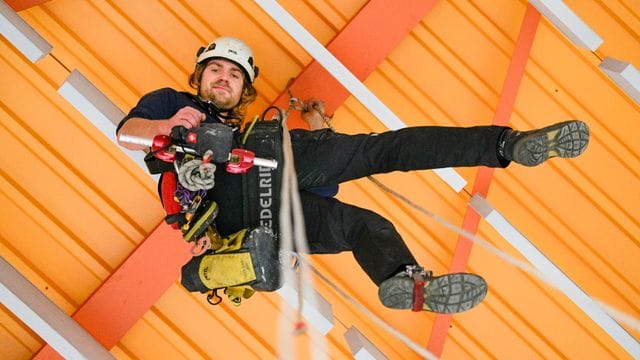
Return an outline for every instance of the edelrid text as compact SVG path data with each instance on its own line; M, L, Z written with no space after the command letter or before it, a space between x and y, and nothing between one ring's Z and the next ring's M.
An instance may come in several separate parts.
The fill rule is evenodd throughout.
M261 226L265 226L271 229L272 227L273 216L273 212L271 208L273 203L272 186L272 173L270 169L263 167L259 167L259 202L260 206L259 219Z

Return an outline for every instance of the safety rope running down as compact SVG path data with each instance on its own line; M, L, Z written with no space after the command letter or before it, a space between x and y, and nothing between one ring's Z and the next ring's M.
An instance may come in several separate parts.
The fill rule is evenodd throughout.
M295 247L298 252L309 253L306 237L304 220L294 164L290 134L286 125L286 119L292 108L291 105L286 113L282 116L281 120L283 131L283 137L282 141L284 162L283 169L280 211L279 217L281 241L281 252L288 253L293 253L293 242L295 238ZM298 297L297 320L294 326L294 335L306 332L306 326L302 319L303 307L305 298L314 307L318 307L314 292L307 290L313 283L302 263L295 274L290 267L281 267L281 278L286 283L296 285ZM282 312L280 323L280 358L293 358L292 343L286 334L286 318ZM326 352L326 339L316 331L310 331L311 341L321 349L312 353L313 358L322 357Z

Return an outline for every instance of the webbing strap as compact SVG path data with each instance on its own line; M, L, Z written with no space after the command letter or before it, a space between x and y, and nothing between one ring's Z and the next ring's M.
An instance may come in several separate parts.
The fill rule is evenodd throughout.
M424 298L424 293L425 281L424 276L420 275L413 275L414 282L413 297L413 301L412 312L418 312L423 310Z

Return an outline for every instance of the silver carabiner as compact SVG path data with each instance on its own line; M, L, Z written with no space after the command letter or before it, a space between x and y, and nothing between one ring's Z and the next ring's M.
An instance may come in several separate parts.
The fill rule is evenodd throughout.
M294 109L300 111L306 112L307 110L306 104L301 100L295 97L290 97L289 102L289 106Z

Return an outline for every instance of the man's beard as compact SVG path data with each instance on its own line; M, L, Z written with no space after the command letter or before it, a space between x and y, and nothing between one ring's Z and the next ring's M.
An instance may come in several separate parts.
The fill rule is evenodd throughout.
M215 93L217 92L209 90L211 89L206 88L200 95L203 99L211 102L222 112L227 112L233 109L237 105L231 97L222 97Z

